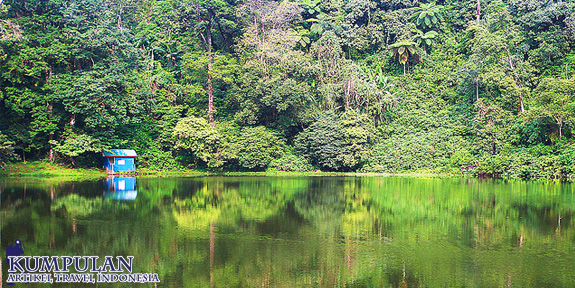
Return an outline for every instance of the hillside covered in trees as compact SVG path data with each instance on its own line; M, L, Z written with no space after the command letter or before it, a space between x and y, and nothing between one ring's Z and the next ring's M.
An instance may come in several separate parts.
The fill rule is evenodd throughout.
M378 172L419 171L448 172L463 170L478 175L505 176L525 178L574 178L575 170L575 1L521 0L426 1L410 0L79 0L0 0L0 163L38 158L83 167L99 166L101 149L130 148L139 152L139 166L154 169L188 168L215 171L307 171L312 170Z

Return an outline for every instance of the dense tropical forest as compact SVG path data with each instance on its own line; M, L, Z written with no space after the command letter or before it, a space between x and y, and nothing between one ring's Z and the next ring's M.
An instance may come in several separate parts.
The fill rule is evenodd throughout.
M11 161L44 160L76 167L99 167L101 149L128 148L138 151L138 166L153 169L196 169L214 171L342 171L381 172L417 171L446 172L464 171L476 175L530 178L574 178L575 170L575 1L523 0L426 1L410 0L71 0L0 0L0 160L3 165Z

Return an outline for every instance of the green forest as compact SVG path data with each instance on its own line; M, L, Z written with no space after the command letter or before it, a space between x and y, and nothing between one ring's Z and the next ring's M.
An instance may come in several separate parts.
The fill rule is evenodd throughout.
M138 151L137 167L161 170L193 169L205 171L324 171L383 172L424 171L436 173L460 173L491 177L575 179L575 1L533 0L449 0L432 2L415 0L55 0L0 0L0 166L17 161L43 160L73 167L100 167L102 149L123 148Z

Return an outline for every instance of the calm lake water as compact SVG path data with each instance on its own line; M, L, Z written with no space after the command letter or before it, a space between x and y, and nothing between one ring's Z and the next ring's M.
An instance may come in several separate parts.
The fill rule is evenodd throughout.
M194 178L122 178L85 182L60 182L48 179L41 180L1 179L1 238L2 252L17 239L21 240L26 255L134 256L133 273L159 273L159 287L501 287L575 287L575 188L569 184L448 178L324 177L198 177ZM76 285L72 287L130 287L125 284ZM49 285L20 284L15 287L45 287ZM154 287L154 284L138 284L133 287ZM6 279L6 266L3 262L3 281Z

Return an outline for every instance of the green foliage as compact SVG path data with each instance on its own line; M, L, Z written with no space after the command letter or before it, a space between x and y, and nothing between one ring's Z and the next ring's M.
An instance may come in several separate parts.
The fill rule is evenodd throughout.
M287 77L284 73L279 73L272 76L266 76L264 71L256 67L245 67L244 72L239 78L238 84L234 88L235 99L238 109L234 116L236 122L245 125L257 125L266 124L271 127L286 130L294 127L301 123L304 117L306 110L306 105L310 105L310 88L308 84L293 78Z
M570 145L566 147L565 148L559 156L559 163L561 171L564 176L569 179L574 179L575 177L575 147L574 145Z
M510 159L506 156L500 155L496 155L494 156L485 156L478 160L477 169L479 176L497 177L508 171L510 163Z
M283 172L303 172L312 171L313 167L303 158L293 154L289 153L284 155L280 158L272 160L269 165L267 171L270 172L278 171Z
M373 131L373 125L369 119L364 115L352 113L337 115L332 112L327 112L319 116L318 119L296 137L295 143L297 151L309 159L312 164L323 169L337 171L348 171L360 168L362 164L366 161L369 155L369 148Z
M416 49L415 51L416 43L412 41L410 41L404 40L390 45L391 52L393 56L397 57L399 62L402 64L404 64L409 60L409 56L412 55L416 54Z
M557 125L559 137L560 141L563 135L563 126L566 125L573 124L575 120L575 79L567 79L545 78L536 90L532 102L532 108L529 112L529 116L532 118L548 117L554 120Z
M13 143L2 145L25 160L40 160L56 152L64 157L49 160L99 167L94 151L97 147L138 149L140 166L156 169L196 168L225 171L244 170L308 170L307 161L316 168L339 171L473 170L477 173L527 178L567 178L571 176L567 150L558 147L552 154L533 154L533 146L572 145L575 125L573 103L575 71L575 4L569 1L543 3L529 0L481 2L480 21L476 21L475 2L357 1L302 1L90 0L55 1L3 0L0 9L0 130ZM507 157L509 161L488 160L492 157Z
M422 27L431 28L435 26L438 26L440 21L443 21L443 18L441 14L440 10L443 6L437 6L433 3L424 4L426 3L421 3L419 7L415 11L412 18L417 25Z
M217 167L219 163L218 154L218 148L220 147L221 137L217 130L210 125L204 118L189 116L190 117L181 118L173 129L172 134L172 140L174 144L174 149L187 152L191 155L193 163L196 165L201 164L200 161L207 164L210 167Z
M406 72L405 67L407 62L409 61L409 56L413 56L417 53L416 50L416 43L412 41L407 40L403 40L395 43L389 46L390 50L392 56L398 59L398 60L404 67L404 75Z
M373 148L372 157L370 157L369 162L362 170L366 172L385 172L414 171L441 169L450 166L457 168L461 167L472 162L468 154L465 149L466 145L464 140L450 129L438 129L430 132L415 132L395 135L389 138L380 140Z
M5 166L7 161L16 160L20 158L14 153L14 142L9 141L7 137L4 135L0 133L0 169L4 169Z
M414 38L414 40L418 45L427 47L431 47L431 46L436 38L437 38L438 34L436 31L429 31L424 33L420 31L417 31L417 35Z
M280 158L281 156L285 154L285 141L279 137L273 132L262 126L256 127L246 127L242 128L240 134L241 136L236 143L232 144L232 148L237 156L238 163L241 168L251 170L261 171L266 169L272 160Z
M510 121L511 118L510 113L495 105L486 104L481 100L476 103L477 111L473 125L474 138L473 147L480 154L486 154L495 155L501 152L505 146L511 143L515 140L516 135L512 129Z
M143 153L141 153L137 159L138 163L138 167L142 167L149 168L155 170L169 170L181 168L181 164L177 162L171 151L164 151L158 148L147 150Z
M540 146L535 146L529 149L520 149L509 155L510 161L508 172L510 177L526 179L546 178L549 179L558 179L568 177L567 175L562 175L561 166L558 155L552 151L540 151L543 150L552 150L546 147Z
M449 165L452 167L460 169L466 169L473 164L473 157L470 152L464 148L461 148L461 150L457 150L453 152L449 160Z
M53 145L55 151L67 157L71 161L72 166L76 167L77 166L75 158L89 152L96 153L102 152L102 150L108 148L104 145L97 139L89 135L83 134L78 134L68 129L60 142L53 140L49 143Z
M64 141L61 143L54 141L51 142L54 146L55 151L64 155L72 157L75 157L87 152L101 152L104 147L101 144L98 140L88 135L82 134L77 134L71 131L67 133L67 135L63 137Z

